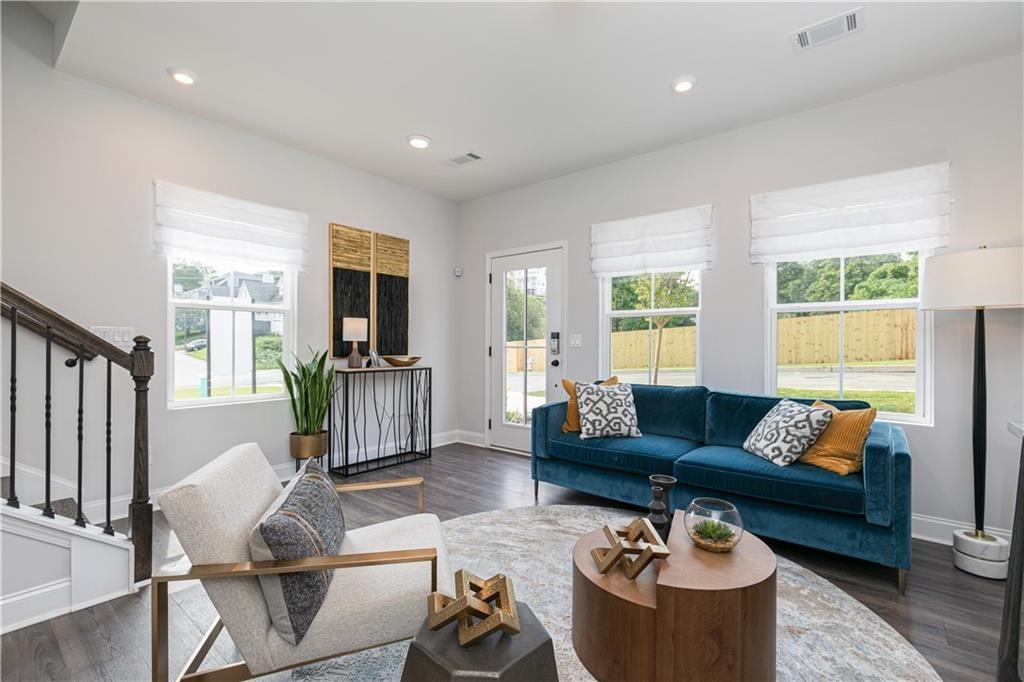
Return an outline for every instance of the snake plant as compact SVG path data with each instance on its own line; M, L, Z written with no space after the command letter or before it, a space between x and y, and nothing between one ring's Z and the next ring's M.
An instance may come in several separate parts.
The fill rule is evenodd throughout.
M310 349L313 356L309 363L304 363L295 355L295 371L290 371L279 358L277 363L282 373L285 385L289 395L296 426L296 433L300 435L314 435L320 433L335 390L333 380L334 366L327 367L327 351L315 352Z

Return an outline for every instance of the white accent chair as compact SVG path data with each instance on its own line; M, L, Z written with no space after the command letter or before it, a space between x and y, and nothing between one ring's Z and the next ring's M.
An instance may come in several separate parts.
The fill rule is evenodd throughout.
M242 680L414 637L426 616L427 595L438 587L450 593L454 588L442 529L438 516L423 513L423 481L420 477L338 485L339 492L418 485L421 513L361 528L347 530L338 556L287 561L250 561L249 533L284 488L256 443L235 446L158 497L158 502L193 566L187 571L157 574L152 579L153 616L152 629L153 681L163 682L168 679L168 581L200 580L219 615L178 679L189 680ZM336 568L324 603L301 642L294 646L282 639L272 625L257 575ZM222 628L226 628L244 661L199 672L199 668Z

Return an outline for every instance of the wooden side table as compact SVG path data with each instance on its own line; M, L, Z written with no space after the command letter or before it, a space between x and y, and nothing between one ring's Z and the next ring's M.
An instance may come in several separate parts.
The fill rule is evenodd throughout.
M617 567L605 575L598 574L589 550L607 544L600 529L581 537L573 550L573 644L583 664L599 680L774 680L776 668L776 563L774 553L758 538L748 532L730 554L714 554L698 549L686 535L682 510L676 512L668 544L673 556L648 568L633 582Z

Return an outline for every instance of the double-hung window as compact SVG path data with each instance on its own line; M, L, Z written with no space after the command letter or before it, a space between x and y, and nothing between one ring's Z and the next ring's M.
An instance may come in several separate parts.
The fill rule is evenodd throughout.
M712 254L712 207L708 205L592 226L592 271L601 281L601 376L617 375L619 382L685 386L700 383L699 365L700 272L710 266Z
M866 401L883 413L896 417L924 417L926 413L927 346L925 312L917 310L921 255L918 251L776 263L769 271L770 322L773 340L770 382L772 394L788 397L842 398Z
M608 340L605 375L616 375L621 383L631 383L685 386L699 384L698 363L699 285L700 271L681 271L613 277L603 281L605 306L604 323Z
M156 181L155 241L160 250L166 253L168 266L168 401L172 407L264 399L284 396L279 361L287 363L294 351L297 272L304 268L308 236L306 215Z
M931 250L948 244L949 224L948 163L758 195L751 198L752 230L751 261L766 263L769 337L767 387L771 394L790 397L838 398L868 401L884 418L914 421L930 420L930 315L918 309L922 262Z

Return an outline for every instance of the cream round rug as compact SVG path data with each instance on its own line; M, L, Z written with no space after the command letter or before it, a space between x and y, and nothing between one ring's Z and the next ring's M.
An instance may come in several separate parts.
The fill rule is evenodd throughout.
M557 505L528 507L480 513L444 521L452 571L462 567L484 577L501 572L513 578L517 599L529 604L553 638L560 678L564 681L593 680L575 654L571 640L572 567L570 553L578 537L607 523L622 524L637 514L617 509L588 506ZM916 649L878 616L831 583L790 561L778 556L777 589L778 614L777 673L779 680L939 680L937 673ZM408 643L398 643L292 671L293 679L399 680Z

